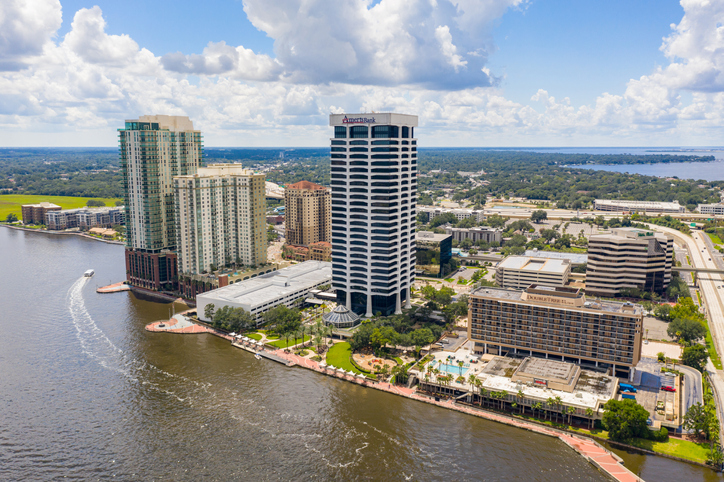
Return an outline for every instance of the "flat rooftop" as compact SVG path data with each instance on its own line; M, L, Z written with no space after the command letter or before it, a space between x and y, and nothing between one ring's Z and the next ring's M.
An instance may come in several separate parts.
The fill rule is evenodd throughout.
M529 272L546 273L562 275L570 269L570 261L562 259L535 258L524 256L509 256L498 264L497 268L517 270Z
M217 302L219 306L229 303L234 303L249 306L253 309L266 303L274 301L301 290L310 289L316 285L332 279L332 263L320 261L308 261L236 283L204 293L198 296L205 298L210 302Z
M565 380L569 379L575 370L575 365L557 360L530 357L525 359L518 369L516 373L532 376L538 378L549 380L554 379L560 379Z
M484 388L493 391L505 391L509 393L516 393L521 390L526 396L544 400L551 398L560 397L563 404L567 406L577 406L596 410L599 405L609 400L613 393L617 379L601 373L582 369L578 380L572 392L567 392L515 381L510 378L515 370L524 360L495 356L488 364L478 377L482 382ZM575 367L575 365L558 361L562 363ZM543 358L543 362L550 361Z
M643 307L636 304L596 299L591 301L584 301L583 307L575 307L567 305L562 305L561 308L570 309L583 309L613 313L636 314L636 315L643 314ZM507 301L511 301L520 302L526 304L536 305L541 303L534 301L523 300L522 296L525 291L521 290L487 287L481 287L471 292L471 296L482 296ZM538 292L544 291L548 287L552 298L556 297L555 288L549 287L538 286L534 289ZM570 300L570 295L566 296Z
M571 263L576 264L583 264L587 263L588 258L587 254L571 253L560 252L540 251L535 249L531 250L525 250L525 256L530 257L534 257L556 259L568 259Z
M440 242L452 236L449 234L441 234L428 231L416 231L416 241L431 242Z

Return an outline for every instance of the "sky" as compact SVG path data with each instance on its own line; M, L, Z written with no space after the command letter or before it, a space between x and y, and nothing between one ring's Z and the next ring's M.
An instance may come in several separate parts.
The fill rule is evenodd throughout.
M152 0L1 0L0 5L0 147L115 146L124 120L147 114L186 115L203 134L205 146L324 146L330 142L329 113L401 112L420 116L416 133L421 146L467 147L624 146L722 146L724 135L724 0L411 0Z

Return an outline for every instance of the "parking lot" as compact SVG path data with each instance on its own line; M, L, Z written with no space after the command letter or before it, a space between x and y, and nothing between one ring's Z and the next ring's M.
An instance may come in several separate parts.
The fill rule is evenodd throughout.
M655 360L642 358L636 368L636 374L633 385L637 388L636 401L650 413L650 417L654 422L654 427L658 428L662 424L669 427L676 428L680 422L680 384L677 376L660 372L662 365ZM657 406L661 401L664 408L669 403L673 411L668 420L665 412L656 410ZM671 386L676 388L675 392L662 391L660 386Z

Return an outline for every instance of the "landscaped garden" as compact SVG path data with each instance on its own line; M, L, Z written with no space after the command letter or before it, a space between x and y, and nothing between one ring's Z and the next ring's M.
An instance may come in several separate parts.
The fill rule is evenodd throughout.
M336 343L332 346L329 349L326 356L326 362L328 366L333 366L337 368L341 368L347 371L351 371L358 374L362 374L363 372L353 365L350 359L352 352L349 343L345 342Z

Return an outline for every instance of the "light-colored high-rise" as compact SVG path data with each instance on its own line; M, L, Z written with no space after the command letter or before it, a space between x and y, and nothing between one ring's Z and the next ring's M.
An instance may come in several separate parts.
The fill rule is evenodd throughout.
M211 267L220 268L231 264L251 266L265 264L267 260L265 211L265 176L243 168L240 164L214 164L199 169L196 174L174 177L176 204L176 226L179 263L179 272L186 274L197 274L209 271Z
M671 272L673 257L673 238L664 234L636 228L618 228L612 230L610 234L593 235L589 237L586 277L586 292L604 296L616 296L626 289L637 289L643 291L660 293L667 288L671 280Z
M320 241L331 242L331 194L329 189L308 181L302 181L285 187L285 217L286 243L295 246L307 246Z
M173 176L194 174L201 164L203 148L201 134L185 116L149 115L126 121L124 129L119 129L120 159L125 195L127 245L126 250L126 264L128 280L134 285L156 290L176 288L177 269L174 251L176 246Z
M375 114L335 114L330 116L330 125L334 127L334 136L331 140L332 234L333 283L339 302L356 313L371 316L379 312L385 315L401 312L402 302L410 307L410 286L414 280L415 250L415 224L417 185L417 141L414 136L414 129L418 123L417 116L389 113Z

